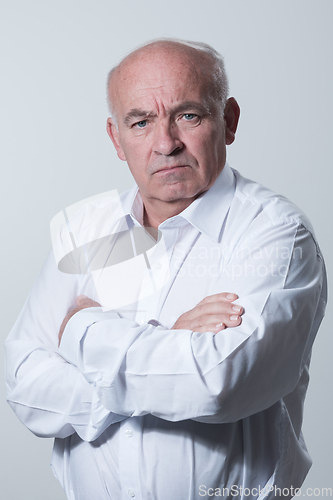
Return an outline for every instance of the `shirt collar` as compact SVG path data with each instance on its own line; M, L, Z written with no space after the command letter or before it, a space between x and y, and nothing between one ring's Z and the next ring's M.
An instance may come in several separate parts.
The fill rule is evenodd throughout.
M230 207L235 191L235 177L230 167L227 162L211 188L196 199L182 212L178 215L171 218L175 223L178 220L181 226L185 220L201 232L218 242L223 223ZM143 224L143 202L136 184L129 192L128 190L125 197L121 196L124 215L128 215L137 222Z
M230 166L226 163L222 171L211 188L200 196L179 215L183 217L201 232L218 242L220 235L222 226L230 207L235 191L235 178Z
M139 224L143 225L143 204L141 196L139 192L138 186L135 184L131 189L126 191L120 195L120 198L125 218L126 217L130 216L133 220L138 222Z

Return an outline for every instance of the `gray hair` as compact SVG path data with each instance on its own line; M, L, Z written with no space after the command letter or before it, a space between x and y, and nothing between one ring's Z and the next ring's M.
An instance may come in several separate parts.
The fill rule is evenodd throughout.
M109 71L107 79L107 99L108 107L112 117L116 120L114 112L114 108L111 97L110 87L112 78L115 71L119 68L123 61L135 53L147 47L157 47L161 45L180 45L194 49L207 55L212 65L211 79L209 83L210 91L209 96L210 100L217 104L222 115L223 113L228 96L229 88L228 79L226 73L223 57L214 48L207 44L202 42L190 41L174 38L159 38L147 42L133 50L114 67Z

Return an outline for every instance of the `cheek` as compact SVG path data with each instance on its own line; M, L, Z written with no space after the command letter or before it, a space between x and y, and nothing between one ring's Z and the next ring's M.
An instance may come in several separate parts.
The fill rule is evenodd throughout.
M218 161L224 156L226 150L225 141L224 137L220 130L215 130L204 142L204 147L207 155L210 159L214 159Z
M196 154L194 154L199 167L199 172L200 177L206 179L210 179L213 174L214 178L222 169L225 163L226 157L226 149L223 141L220 136L215 138L211 136L201 139L196 145Z
M215 155L216 145L207 140L203 138L199 140L201 141L197 141L195 147L192 151L199 165L207 168L207 166L211 165L213 159Z
M128 166L137 184L141 185L147 183L147 174L149 162L149 153L142 143L137 143L129 142L128 144L124 143L124 150Z
M123 140L122 145L127 161L135 161L133 162L138 163L145 160L149 157L149 148L147 142L142 138L132 138L129 140Z
M189 135L185 143L187 146L190 153L199 160L199 159L203 162L211 161L216 154L217 149L220 149L221 139L221 132L208 124L205 126L196 128L193 132L193 135Z

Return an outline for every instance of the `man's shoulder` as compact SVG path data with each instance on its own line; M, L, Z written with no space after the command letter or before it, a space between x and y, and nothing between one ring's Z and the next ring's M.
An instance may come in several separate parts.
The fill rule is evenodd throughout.
M58 262L66 255L72 252L77 248L102 238L114 233L121 223L125 220L123 207L122 203L123 195L119 195L117 190L113 190L92 196L65 208L52 219L50 225L53 250L57 261Z
M303 211L296 205L286 197L277 193L257 182L247 178L242 175L236 170L232 169L236 179L236 186L234 198L231 209L234 213L239 211L239 216L244 216L249 218L261 220L261 223L267 222L267 224L298 224L303 226L314 236L314 231L311 222Z

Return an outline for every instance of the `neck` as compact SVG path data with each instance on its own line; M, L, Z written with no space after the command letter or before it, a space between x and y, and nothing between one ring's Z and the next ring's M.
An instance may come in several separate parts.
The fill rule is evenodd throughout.
M143 224L145 227L149 227L157 229L159 225L168 219L182 212L188 206L193 202L195 198L191 199L179 200L172 202L164 202L154 203L155 200L152 201L143 199L144 208L143 217Z

